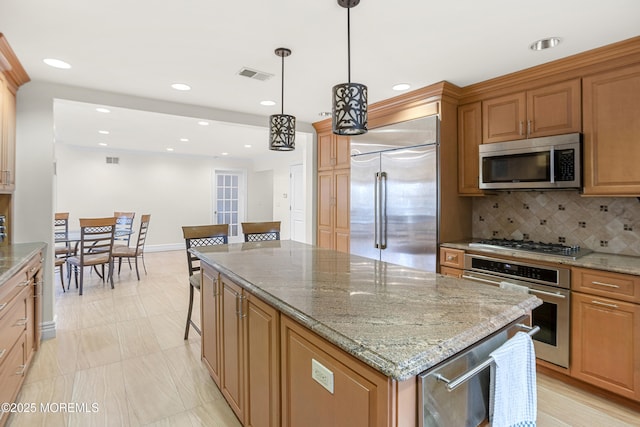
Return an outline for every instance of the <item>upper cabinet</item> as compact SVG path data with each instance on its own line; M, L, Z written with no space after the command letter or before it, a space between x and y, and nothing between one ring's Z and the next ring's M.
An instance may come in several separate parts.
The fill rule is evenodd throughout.
M462 195L480 195L485 194L479 188L479 146L482 142L482 115L481 102L477 102L464 105L458 107L458 192Z
M2 34L0 32L0 193L12 193L15 188L15 146L16 142L15 138L16 132L16 93L19 86L29 81L29 78L11 48Z
M581 132L581 101L580 78L567 81L522 92L515 93L486 100L482 102L482 115L483 143L491 143L577 132Z
M318 171L335 169L350 168L350 150L349 137L335 135L329 130L328 132L318 133Z
M640 196L640 169L637 164L640 157L640 64L634 65L592 75L583 79L584 143L584 194L592 196Z

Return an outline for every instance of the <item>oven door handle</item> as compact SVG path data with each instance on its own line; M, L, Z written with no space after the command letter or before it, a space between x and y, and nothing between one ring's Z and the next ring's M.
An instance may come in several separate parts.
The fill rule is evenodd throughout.
M563 299L567 298L565 297L567 296L557 293L555 293L538 290L530 288L529 287L529 292L533 293L537 293L548 296Z
M464 274L463 273L462 277L467 279L484 282L497 286L501 285L500 284L500 282L482 278L470 275Z

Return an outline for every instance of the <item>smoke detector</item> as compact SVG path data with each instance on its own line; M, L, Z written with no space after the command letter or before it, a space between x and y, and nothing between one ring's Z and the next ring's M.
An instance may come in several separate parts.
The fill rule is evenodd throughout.
M251 69L247 67L243 67L238 73L238 75L262 81L265 81L269 79L274 76L273 74Z

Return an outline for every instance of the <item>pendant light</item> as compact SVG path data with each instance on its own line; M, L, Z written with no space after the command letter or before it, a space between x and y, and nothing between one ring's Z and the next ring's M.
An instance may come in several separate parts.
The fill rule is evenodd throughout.
M367 132L367 86L357 83L351 83L350 50L350 8L354 7L359 4L360 0L336 0L341 7L347 8L348 58L348 82L339 84L333 87L332 126L333 133L340 135L359 135Z
M270 116L270 150L281 151L290 151L295 149L295 125L296 119L294 116L284 114L284 58L291 55L291 50L286 48L279 48L275 50L275 54L282 58L282 81L281 104L281 114L275 114Z

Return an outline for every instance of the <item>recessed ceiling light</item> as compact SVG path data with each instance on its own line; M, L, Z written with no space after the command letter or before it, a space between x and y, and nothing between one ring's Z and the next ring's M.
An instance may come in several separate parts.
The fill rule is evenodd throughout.
M108 135L110 132L106 130L100 130L97 132L104 135Z
M264 106L273 106L277 104L273 101L269 100L265 100L260 102L260 104Z
M250 148L253 146L249 144L245 144L244 147L246 148Z
M70 69L71 65L68 63L58 59L51 58L47 58L43 60L44 63L52 67L62 69Z
M401 83L393 86L392 89L395 91L403 91L409 89L411 86L409 84L405 83Z
M100 107L96 108L97 113L98 112L105 113L110 113L111 111L109 109L101 107Z
M168 147L167 146L166 151L171 152L175 151L174 150L174 148Z
M189 85L182 83L175 83L171 85L172 88L179 91L187 91L191 90L191 87Z
M102 142L97 145L103 146L107 146L109 144Z
M226 156L230 153L227 152L222 152L221 155Z
M530 47L531 50L539 51L555 47L556 46L560 43L560 38L556 37L549 37L551 38L547 38L541 39L531 44Z
M198 123L197 121L198 125L204 126L208 126L209 124L209 122L207 121L198 121Z
M189 139L187 138L180 138L180 141L183 142L189 142Z

